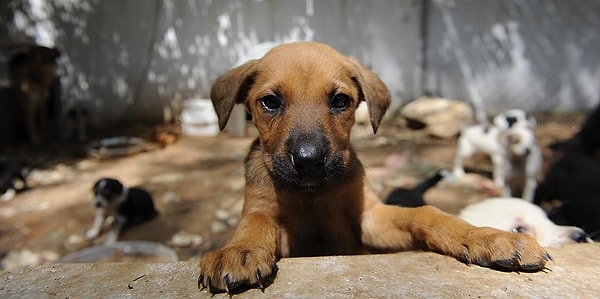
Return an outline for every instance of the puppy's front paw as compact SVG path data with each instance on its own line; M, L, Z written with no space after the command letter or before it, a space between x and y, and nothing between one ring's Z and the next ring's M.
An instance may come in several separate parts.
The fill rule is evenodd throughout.
M86 231L85 235L86 239L91 240L97 237L99 233L98 231L90 229L91 230Z
M234 293L257 287L263 289L272 282L277 271L276 260L275 254L263 248L258 247L254 248L248 248L241 246L230 245L218 250L207 253L203 256L199 263L200 273L198 280L198 287L202 289L208 288L211 293L217 293L221 292Z
M549 254L541 247L533 237L525 234L511 233L489 228L481 227L483 228L476 228L468 235L464 245L467 249L462 260L467 263L474 263L483 266L506 271L514 271L535 272L544 270L546 264L551 258Z

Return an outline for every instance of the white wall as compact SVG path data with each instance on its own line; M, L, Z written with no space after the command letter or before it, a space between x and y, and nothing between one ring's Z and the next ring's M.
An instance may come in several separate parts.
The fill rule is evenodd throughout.
M333 0L329 1L267 0L204 1L148 0L109 1L89 0L21 0L0 4L0 32L9 32L3 43L30 38L62 50L61 65L65 106L77 103L94 109L94 123L100 127L126 119L157 120L162 118L164 106L178 106L183 99L207 96L212 80L237 63L255 45L266 42L282 42L294 40L314 40L328 43L349 55L354 56L378 73L392 90L395 106L426 93L472 102L486 113L515 106L537 111L556 109L587 109L596 105L600 96L600 32L600 1L528 0L387 1Z

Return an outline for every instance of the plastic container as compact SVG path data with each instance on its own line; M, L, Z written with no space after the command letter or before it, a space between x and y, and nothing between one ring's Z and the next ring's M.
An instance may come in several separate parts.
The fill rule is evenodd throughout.
M219 133L218 120L216 113L210 100L208 99L191 99L184 102L181 115L182 131L183 134L191 136L215 136Z
M121 241L106 245L100 245L88 248L82 250L65 256L57 261L60 263L89 263L112 262L174 262L178 261L178 255L170 248L157 242L143 241Z
M145 150L146 144L144 139L138 137L122 136L117 137L113 137L101 139L90 143L87 147L86 150L89 155L96 158L111 158L129 155L141 152Z

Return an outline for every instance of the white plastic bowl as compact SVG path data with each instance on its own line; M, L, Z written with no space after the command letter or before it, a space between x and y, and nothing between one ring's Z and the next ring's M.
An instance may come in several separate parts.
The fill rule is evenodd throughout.
M117 137L105 138L90 143L87 147L86 150L89 155L96 158L110 158L128 155L140 152L144 150L146 145L145 140L138 137L121 136Z
M178 261L178 255L170 248L157 242L143 241L121 241L108 245L100 245L88 248L82 250L68 255L58 260L59 263L83 263L118 262L174 262Z

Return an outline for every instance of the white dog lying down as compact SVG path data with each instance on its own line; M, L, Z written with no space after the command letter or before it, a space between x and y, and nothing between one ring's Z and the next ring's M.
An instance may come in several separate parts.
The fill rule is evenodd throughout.
M506 185L506 181L515 175L523 174L525 178L524 188L521 197L531 202L537 183L537 175L542 165L542 154L535 137L533 129L536 124L535 119L520 109L512 109L496 116L491 124L480 124L463 128L460 138L458 139L453 171L456 176L460 177L464 176L463 161L478 151L489 155L493 164L493 178L496 185L502 192L502 196L512 196L510 188Z
M559 226L549 220L545 212L538 206L519 198L500 198L490 198L468 206L460 212L459 217L476 226L485 226L518 233L524 233L529 234L536 238L540 245L544 247L559 247L565 244L588 241L585 233L582 229L572 226Z

